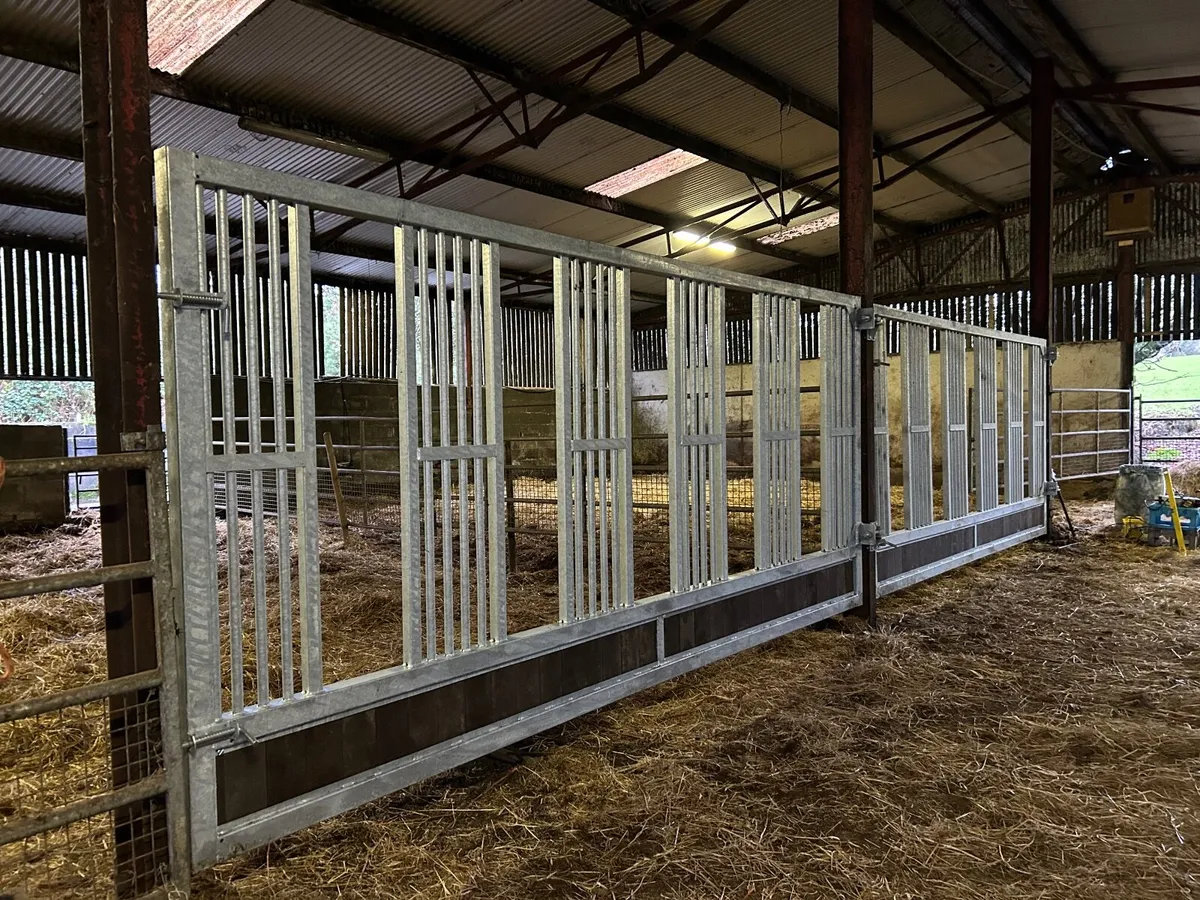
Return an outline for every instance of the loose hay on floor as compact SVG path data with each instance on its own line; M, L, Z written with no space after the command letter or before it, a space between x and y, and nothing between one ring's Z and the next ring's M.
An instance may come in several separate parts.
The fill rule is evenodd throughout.
M1069 547L1027 546L886 601L879 634L866 634L854 619L796 635L668 684L520 746L520 763L483 760L226 864L201 879L201 897L685 897L1158 898L1191 896L1200 889L1199 734L1197 561L1093 532ZM1110 512L1075 510L1085 527L1099 528Z
M1200 893L1200 734L1199 558L1122 542L1109 531L1110 506L1072 507L1086 534L1074 545L1028 545L884 601L879 633L866 634L854 618L799 633L638 696L516 747L517 761L482 760L224 864L197 881L200 898L384 897L895 898L1167 898ZM17 661L46 688L101 675L92 631L103 621L92 599L64 595L0 611L0 637L21 650ZM66 538L43 536L47 562L56 567L71 559ZM0 561L32 560L35 544L0 541ZM363 597L357 627L382 615L377 599ZM543 571L525 586L541 592Z

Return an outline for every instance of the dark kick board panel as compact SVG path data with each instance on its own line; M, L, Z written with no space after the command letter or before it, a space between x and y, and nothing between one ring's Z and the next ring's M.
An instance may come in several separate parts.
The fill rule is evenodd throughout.
M960 529L943 532L935 536L880 550L877 555L878 578L881 584L891 579L1042 525L1045 520L1045 505L1039 505L980 523L967 525Z
M570 705L572 696L611 679L636 673L659 662L658 619L651 619L563 648L326 722L222 753L217 757L218 823L224 824L474 732L505 719L550 704ZM666 659L854 591L855 563L847 561L661 617Z

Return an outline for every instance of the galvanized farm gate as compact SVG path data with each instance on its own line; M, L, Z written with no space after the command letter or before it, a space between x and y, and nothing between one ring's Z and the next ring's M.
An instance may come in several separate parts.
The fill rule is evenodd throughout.
M880 311L908 329L903 421L906 527L886 536L859 521L859 332L883 326L860 315L858 299L794 284L688 264L164 148L157 153L172 525L181 591L191 856L197 868L322 820L712 661L860 605L863 546L880 554L881 589L895 589L1045 531L1045 343L907 313ZM332 216L383 224L392 230L398 300L395 316L400 438L403 632L391 667L332 684L324 676L316 480L318 446L313 405L314 343L309 308L310 222ZM554 293L559 601L559 623L510 635L506 605L502 383L506 354L499 312L499 257L502 247L540 254L551 262ZM631 582L631 281L648 276L665 281L667 298L670 591L635 602ZM723 320L728 289L753 296L755 568L729 573ZM820 310L821 535L804 534L795 486L801 480L798 334L801 311ZM266 366L249 390L236 381L227 293L237 243L247 272L264 259L268 348L251 348ZM944 500L934 501L929 330L943 331ZM995 403L967 422L968 340L973 342L977 388L1006 387L1002 421ZM886 389L877 399L878 430L888 430ZM969 481L968 429L973 429L977 461ZM878 471L891 469L884 439ZM1028 431L1022 401L1027 387L1031 402ZM1007 364L998 383L997 346ZM266 498L282 513L268 520Z

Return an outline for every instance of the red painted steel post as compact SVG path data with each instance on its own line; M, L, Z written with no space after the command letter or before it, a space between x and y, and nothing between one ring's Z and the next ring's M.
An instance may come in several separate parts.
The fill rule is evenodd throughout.
M161 426L160 376L148 79L146 6L136 0L80 0L80 55L89 296L98 453L120 452L122 434ZM109 678L153 669L157 662L156 631L151 581L105 585L106 643ZM166 859L166 841L155 832L166 826L161 802L145 801L114 813L117 895L134 897L154 888ZM100 482L102 556L106 565L150 559L145 474L101 473ZM159 726L147 692L112 699L109 707L113 787L132 783L151 774L158 766L153 745Z
M1030 204L1030 276L1031 292L1030 331L1033 336L1046 339L1048 351L1054 341L1053 290L1053 122L1056 87L1053 61L1047 57L1038 57L1033 62L1031 93ZM1051 420L1045 430L1047 441L1045 455L1048 465L1051 459L1052 433ZM1046 374L1046 408L1049 412L1052 386L1051 369ZM1046 509L1046 520L1048 525L1052 515L1052 505L1048 497ZM1030 490L1036 490L1035 473L1030 473ZM1043 475L1043 480L1050 478L1048 472Z
M841 202L839 235L841 290L861 297L864 310L872 309L874 292L873 215L873 46L874 0L839 0L839 157L841 177ZM870 524L877 521L874 417L875 361L873 332L861 332L860 408L861 520ZM877 583L876 550L869 546L863 550L862 613L873 627L876 617Z

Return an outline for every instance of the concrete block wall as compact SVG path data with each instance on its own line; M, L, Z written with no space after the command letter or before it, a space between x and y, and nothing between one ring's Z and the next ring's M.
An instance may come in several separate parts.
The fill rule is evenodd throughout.
M67 513L68 501L66 477L62 475L36 477L6 478L0 489L0 531L18 531L63 525ZM32 425L2 424L0 428L0 457L7 459L28 459L66 456L66 429L58 425Z

